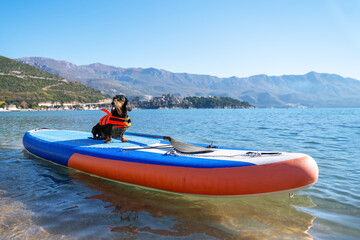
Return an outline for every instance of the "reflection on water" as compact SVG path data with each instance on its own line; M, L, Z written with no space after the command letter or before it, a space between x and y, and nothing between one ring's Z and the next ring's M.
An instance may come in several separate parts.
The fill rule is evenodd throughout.
M303 207L310 207L314 206L309 197L302 195L297 195L291 199L287 194L263 197L229 198L212 198L198 197L168 193L110 181L73 170L69 174L74 181L84 183L86 187L98 191L99 194L83 197L87 199L97 199L106 204L104 208L108 209L108 214L117 214L120 221L115 225L108 226L110 231L131 234L141 234L145 232L165 236L190 236L207 239L209 236L220 239L241 239L245 238L256 239L261 239L275 237L287 237L312 238L307 232L312 225L315 217L296 208ZM77 193L82 195L86 193Z

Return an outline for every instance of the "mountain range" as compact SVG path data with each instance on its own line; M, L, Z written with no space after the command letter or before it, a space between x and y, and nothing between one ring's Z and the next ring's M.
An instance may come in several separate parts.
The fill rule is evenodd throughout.
M24 57L16 60L36 67L48 72L62 77L70 81L75 81L99 90L104 93L111 95L123 93L129 96L160 96L166 93L170 93L180 97L195 96L213 96L230 97L249 102L258 107L297 107L301 106L312 107L360 107L360 81L352 78L347 78L334 74L312 72L302 75L289 75L277 76L257 75L244 78L235 77L223 78L214 76L183 73L175 73L164 70L152 68L125 68L110 66L99 63L84 65L76 65L69 62L39 57Z

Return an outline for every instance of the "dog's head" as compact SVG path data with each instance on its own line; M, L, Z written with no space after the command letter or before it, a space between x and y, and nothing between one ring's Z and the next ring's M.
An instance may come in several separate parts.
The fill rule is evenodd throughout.
M117 96L113 97L112 106L114 106L118 108L121 108L124 103L126 102L127 98L123 95L115 95Z

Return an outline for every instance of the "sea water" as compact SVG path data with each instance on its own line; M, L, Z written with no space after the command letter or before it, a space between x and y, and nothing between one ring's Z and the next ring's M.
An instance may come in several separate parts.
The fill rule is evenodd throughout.
M319 178L317 183L309 189L296 193L294 197L284 194L256 197L228 198L207 198L161 192L107 180L64 167L36 157L28 153L22 145L22 137L26 131L36 128L48 128L90 131L104 113L100 111L0 112L0 239L270 239L302 239L306 238L325 239L360 239L360 109L225 109L217 110L194 109L190 110L135 110L129 113L132 120L132 126L128 131L171 136L178 140L227 146L276 151L299 152L311 155L319 164Z

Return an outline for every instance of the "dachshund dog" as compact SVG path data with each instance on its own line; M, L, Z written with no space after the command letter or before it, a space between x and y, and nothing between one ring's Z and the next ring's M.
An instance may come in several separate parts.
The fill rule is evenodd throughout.
M132 110L131 104L128 100L124 95L116 95L113 99L111 113L105 109L100 109L107 113L107 115L101 118L98 124L95 125L92 130L93 139L105 139L105 143L110 143L112 138L120 138L122 142L128 142L123 136L127 128L131 126L131 121L128 116L127 112Z

